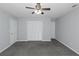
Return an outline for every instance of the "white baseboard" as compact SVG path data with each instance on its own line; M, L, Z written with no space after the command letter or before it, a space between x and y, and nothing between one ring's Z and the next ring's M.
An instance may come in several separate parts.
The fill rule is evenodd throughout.
M7 46L1 50L0 49L0 53L7 49L8 48L15 43L15 42Z
M15 42L22 41L29 41L27 40L18 40Z
M78 52L66 44L61 41L57 40L58 41L70 49L79 55L79 52Z
M52 41L50 40L40 40L43 41Z
M50 40L32 40L35 41L52 41ZM17 42L20 41L33 41L31 40L17 40Z

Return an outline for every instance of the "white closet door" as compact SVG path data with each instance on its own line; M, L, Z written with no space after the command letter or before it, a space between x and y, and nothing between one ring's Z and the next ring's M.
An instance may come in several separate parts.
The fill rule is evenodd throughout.
M16 42L17 38L17 24L16 20L10 19L10 42L11 44L15 42Z
M43 26L43 25L42 21L28 21L27 24L27 37L26 35L27 39L27 40L32 41L41 41L42 39Z

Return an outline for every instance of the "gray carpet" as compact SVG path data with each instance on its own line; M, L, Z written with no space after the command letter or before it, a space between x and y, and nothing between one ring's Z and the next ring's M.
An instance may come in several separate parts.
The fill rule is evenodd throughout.
M74 52L72 51L68 48L59 42L55 40L50 41L52 42L47 42L37 41L33 41L21 42L17 42L7 49L0 54L0 56L79 56Z

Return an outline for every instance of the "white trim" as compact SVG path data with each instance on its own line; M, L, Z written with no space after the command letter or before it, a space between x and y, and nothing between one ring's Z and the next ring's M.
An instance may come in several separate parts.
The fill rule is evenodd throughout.
M52 41L50 40L40 40L43 41Z
M17 42L20 41L43 41L41 40L17 40Z
M1 50L0 49L0 53L7 49L8 48L15 43L15 42L7 46Z
M49 40L32 40L35 41L51 41L51 39ZM33 41L31 40L16 40L16 42L21 41Z
M15 42L22 41L29 41L27 40L18 40Z
M66 44L61 41L57 40L58 41L70 49L79 55L79 52L75 50Z

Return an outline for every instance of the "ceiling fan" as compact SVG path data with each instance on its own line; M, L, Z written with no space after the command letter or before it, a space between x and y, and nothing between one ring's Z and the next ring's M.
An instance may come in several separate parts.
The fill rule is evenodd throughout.
M28 6L24 7L28 9L32 9L36 10L32 12L32 14L36 13L37 14L44 14L43 10L44 11L50 11L52 9L48 8L42 8L40 3L36 3L35 7L26 7Z

